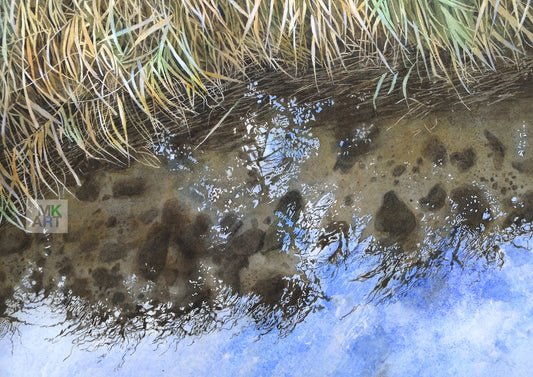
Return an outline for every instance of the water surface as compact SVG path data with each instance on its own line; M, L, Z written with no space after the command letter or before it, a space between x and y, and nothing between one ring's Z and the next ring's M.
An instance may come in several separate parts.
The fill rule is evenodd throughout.
M442 375L526 375L532 366L528 355L533 346L531 226L533 219L533 156L529 142L533 117L527 96L470 110L460 107L419 120L398 117L361 116L355 104L331 99L307 102L271 94L264 88L252 85L246 95L257 103L241 116L230 148L215 148L226 139L216 136L195 150L199 140L189 142L181 135L167 135L153 146L161 161L159 170L134 163L126 169L91 163L84 167L84 185L64 195L69 201L69 234L24 235L12 228L3 228L0 241L1 375L199 375L358 375L363 376Z

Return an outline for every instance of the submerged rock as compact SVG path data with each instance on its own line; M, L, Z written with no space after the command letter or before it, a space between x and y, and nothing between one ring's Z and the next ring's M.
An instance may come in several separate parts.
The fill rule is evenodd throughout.
M296 190L291 190L281 198L274 212L276 218L269 227L262 238L263 240L262 253L267 253L273 250L282 248L284 240L291 231L298 219L303 205L303 199L300 193Z
M109 228L112 228L116 226L117 224L117 220L116 216L112 216L108 217L105 223L105 226Z
M354 137L345 138L341 143L341 151L337 158L336 162L333 169L334 171L339 170L344 174L351 170L351 169L355 164L357 160L361 155L365 154L371 150L373 143L379 133L378 127L372 124L364 133L359 128L357 133L361 133L361 136L357 135Z
M111 301L113 305L116 305L121 303L124 302L124 301L126 297L124 293L119 291L120 292L115 292L112 297Z
M402 164L398 164L400 165L396 165L392 171L392 174L394 177L398 177L402 175L406 170L406 166Z
M258 280L252 288L252 292L260 296L263 302L269 305L274 305L280 303L282 297L286 287L287 287L287 283L282 275L276 275L271 277Z
M533 175L533 158L529 158L529 159L522 161L518 161L512 162L512 167L518 171L518 172L529 175Z
M211 225L211 220L210 218L207 214L203 213L199 213L194 220L191 225L191 232L198 237L206 234L208 231Z
M335 263L341 260L346 255L342 255L347 251L347 245L349 241L349 237L350 225L345 221L330 221L323 230L323 232L318 239L317 244L321 249L325 249L331 245L336 245L336 249L332 250L330 254L327 259L330 263Z
M112 243L108 243L104 245L101 249L99 254L99 258L100 262L105 263L113 262L125 258L128 253L128 246L114 242Z
M8 308L7 301L12 297L13 293L13 289L11 286L7 287L3 286L4 287L0 287L0 315L3 315L7 308Z
M489 131L485 129L484 134L488 142L488 147L492 150L493 154L493 161L495 169L499 170L502 168L503 162L505 155L505 148L502 142L494 135Z
M414 230L417 224L416 217L408 206L398 198L395 192L391 190L384 195L383 202L375 217L375 230L386 233L390 236L397 239L404 239Z
M504 221L504 226L509 226L513 224L517 225L521 225L523 223L528 223L533 222L533 191L527 191L523 196L522 202L518 208L511 210L507 216Z
M241 291L241 286L240 273L242 269L248 267L249 263L248 256L242 255L230 254L225 256L220 263L221 271L221 277L224 283L227 284L237 291Z
M324 248L333 242L337 241L341 238L347 238L350 227L346 221L330 221L327 225L323 230L323 232L318 239L317 244L322 248Z
M432 211L437 210L443 207L445 203L446 197L447 195L445 189L440 184L436 184L429 191L428 195L420 199L419 202L424 209Z
M177 198L168 199L164 204L162 210L161 221L162 225L170 231L178 233L182 231L185 226L189 223L188 209L179 202Z
M422 151L423 156L433 162L433 164L437 166L441 166L446 164L447 156L447 151L445 145L441 142L439 138L435 137L431 137L426 143Z
M59 262L56 265L57 270L61 277L62 276L67 276L71 274L73 270L73 267L72 262L69 258L65 257Z
M140 217L140 221L144 224L146 225L151 223L159 214L159 211L155 208L151 208L141 213Z
M230 236L236 234L243 224L243 223L239 218L234 212L230 212L225 214L220 221L219 224L221 231L224 235L228 235Z
M202 233L196 231L193 223L181 232L171 234L170 240L173 245L177 245L180 249L182 255L190 261L190 263L194 263L198 259L205 255L207 251L205 247L204 241L201 237Z
M301 209L303 205L303 199L300 193L296 190L291 190L281 198L275 210L275 215L282 220L286 222L290 222L290 225L294 224L298 220Z
M283 246L284 239L287 233L274 225L269 227L265 233L262 253L267 253L272 250L281 249Z
M169 233L164 227L159 224L154 224L151 228L148 237L138 252L137 258L138 268L141 276L149 280L155 281L165 267L167 258L169 239Z
M470 147L465 149L461 152L454 152L450 157L450 162L457 167L459 171L463 172L471 168L475 163L476 159L476 155L474 149Z
M79 297L90 297L91 293L91 285L88 278L74 278L73 281L68 287L72 292L73 295ZM94 276L98 277L97 275Z
M63 242L68 243L79 241L82 236L83 236L83 232L82 229L72 227L70 228L68 233L64 233L62 234L62 238Z
M84 237L80 240L79 247L79 252L82 253L88 253L96 249L99 245L100 241L98 237L94 237L94 236L90 234L87 234L83 236Z
M25 250L30 246L31 242L31 237L22 230L15 227L11 225L7 225L0 230L0 257L5 255L17 253L21 254Z
M114 288L118 286L123 278L122 275L118 274L118 268L114 268L110 271L104 267L98 267L93 271L91 275L93 279L96 286L104 290Z
M146 185L144 179L141 177L135 178L128 178L115 182L112 189L113 195L116 198L135 196L142 195L146 190Z
M263 247L265 236L265 232L258 228L253 228L246 231L240 235L232 239L229 245L230 250L237 255L243 255L248 256L253 254L259 251Z
M491 217L491 210L483 192L477 187L469 185L464 185L452 190L450 197L457 206L457 210L461 218L461 223L471 228L476 229L490 221Z
M76 192L76 196L79 200L93 202L98 199L101 187L99 182L101 178L98 173L91 173L86 176L81 187L78 188Z

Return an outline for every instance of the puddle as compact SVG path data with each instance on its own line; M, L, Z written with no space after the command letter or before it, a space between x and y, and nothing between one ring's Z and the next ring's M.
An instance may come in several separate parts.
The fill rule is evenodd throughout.
M45 344L57 353L50 363L37 357L34 367L61 365L62 374L79 373L80 357L98 361L104 371L133 376L136 364L148 368L150 374L165 374L160 364L148 366L137 357L158 357L158 346L173 356L177 350L191 358L190 372L202 370L230 376L229 351L246 358L232 362L257 374L281 358L264 351L283 338L292 344L302 337L311 343L283 360L303 360L319 345L343 348L349 343L350 354L321 360L336 367L341 375L350 370L348 361L358 359L360 375L401 375L404 361L397 355L409 347L395 338L398 331L419 330L434 319L447 329L460 304L473 312L488 302L475 303L480 283L499 294L501 284L514 292L495 301L513 300L516 306L532 284L527 274L519 283L516 273L531 272L530 238L533 215L533 155L528 138L532 131L533 114L529 98L435 114L424 120L373 117L359 120L356 109L332 100L305 103L271 95L255 87L247 94L268 110L269 117L244 114L233 150L211 148L216 139L197 149L172 135L154 146L163 166L157 169L135 164L124 170L93 163L75 197L69 196L69 234L28 235L7 226L0 235L0 309L2 346L13 353L4 352L2 365L16 364L14 373L0 367L8 375L15 375L32 343ZM213 348L212 362L226 365L224 372L194 363L193 343ZM415 311L417 305L439 306L452 301L448 314L430 316L427 308ZM342 344L330 343L324 332L342 335ZM182 361L168 362L166 371L176 370ZM510 326L518 333L521 325L531 329L531 321ZM512 305L505 310L531 318ZM401 312L388 326L385 322L397 310ZM509 348L514 338L510 337L500 343ZM409 321L409 316L419 316L421 323ZM318 323L322 318L334 323L327 326ZM264 358L254 364L254 353ZM365 347L373 353L365 360ZM521 341L531 345L531 335ZM367 320L373 332L361 324ZM274 364L281 374L282 362ZM248 353L238 347L251 347Z

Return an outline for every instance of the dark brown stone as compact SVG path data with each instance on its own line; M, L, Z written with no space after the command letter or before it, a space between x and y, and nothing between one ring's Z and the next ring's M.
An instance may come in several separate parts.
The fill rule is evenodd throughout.
M169 234L167 230L157 222L151 228L148 237L138 252L137 260L138 266L141 276L149 280L155 281L161 272L165 267L167 257L169 241Z
M275 305L280 303L282 297L286 287L287 287L287 283L284 278L280 275L275 275L275 276L263 279L257 281L252 288L252 292L260 296L261 300L265 303L271 305Z
M116 261L124 258L127 254L129 250L129 245L121 244L114 242L110 243L106 243L100 250L99 257L100 262L104 263L108 263Z
M141 176L136 178L128 178L120 180L114 183L112 190L114 198L119 198L126 197L142 195L146 189L146 185L144 180Z
M199 214L192 223L190 221L188 217L183 217L183 214L179 215L176 215L175 223L168 226L170 238L170 243L174 244L179 246L182 255L192 261L206 254L205 242L201 236L205 234L209 230L210 222L209 216L205 214Z
M234 254L239 255L244 255L248 256L253 254L259 251L263 247L265 235L264 231L258 228L253 228L246 231L240 235L232 239L229 245L230 249Z
M518 171L520 173L526 174L529 175L533 175L533 158L532 158L522 161L518 161L512 162L512 167Z
M476 155L474 149L470 147L465 149L461 152L454 152L450 157L450 162L454 165L462 172L467 170L474 166L476 159Z
M65 243L75 242L78 241L82 233L80 229L70 229L68 233L64 233L62 234L62 238Z
M115 292L112 297L112 304L116 305L121 303L124 302L125 298L125 297L124 293L120 292Z
M455 202L457 206L457 210L461 218L461 223L471 228L479 228L481 225L489 222L491 218L491 212L487 201L483 192L479 188L468 185L464 185L452 190L450 197L454 203Z
M247 256L241 255L232 254L223 259L222 266L222 279L225 283L229 285L238 291L241 289L240 282L240 273L241 269L248 267L249 264Z
M515 208L509 212L504 222L504 226L509 226L513 224L517 225L521 225L523 223L529 223L533 222L533 191L527 191L523 196L522 201L519 207Z
M31 239L29 235L22 230L13 226L9 224L0 229L0 257L2 256L16 253L21 254L29 247L31 243Z
M262 253L266 253L273 250L278 250L282 248L285 234L281 229L279 229L274 225L270 226L265 233L263 248Z
M72 289L72 293L74 296L83 297L88 297L91 293L89 280L85 278L75 278L73 282L70 286L71 291Z
M344 174L351 170L360 157L368 152L372 149L373 143L379 133L379 128L372 124L366 135L362 137L356 135L345 138L341 144L341 151L339 154L333 169L334 171L339 170Z
M392 172L392 174L394 177L398 177L402 175L405 171L406 170L406 166L402 164L395 166Z
M105 225L109 228L115 227L117 223L117 218L114 216L110 216L106 221Z
M98 267L93 271L91 275L94 281L95 285L101 289L109 289L117 287L120 283L122 279L122 276L112 269L111 271L104 267Z
M346 195L343 201L344 205L349 206L351 206L353 203L353 199L351 195L347 195L347 197ZM375 178L374 176L373 178Z
M200 213L195 219L192 225L192 230L191 228L192 233L196 235L197 236L203 235L207 233L211 225L211 220L208 215L204 213Z
M343 221L330 221L324 229L322 234L318 238L317 244L322 250L334 243L337 243L337 247L328 258L328 262L335 262L342 256L343 248L345 244L343 240L347 240L349 236L349 231L350 227L347 222Z
M280 219L286 222L289 222L293 224L298 220L300 211L303 205L303 199L300 193L296 190L291 190L281 198L276 208L275 213Z
M94 173L89 173L85 178L82 186L77 189L76 195L79 200L92 202L98 199L100 190L100 185L99 180L101 179L100 174Z
M58 273L62 276L67 276L72 272L73 268L71 260L67 258L63 258L62 260L57 267L58 267Z
M402 201L398 198L394 191L391 190L384 195L383 202L375 217L375 227L378 231L387 233L390 236L398 240L406 238L415 228L417 224L416 218L410 208Z
M493 162L495 169L499 170L502 168L503 162L505 155L505 148L502 142L494 135L488 130L484 130L484 135L488 142L488 147L492 150L493 154Z
M437 210L443 207L445 203L446 197L447 195L445 189L439 184L435 184L430 190L426 197L421 198L419 202L424 209L432 211Z
M437 166L446 164L447 156L447 151L445 145L436 137L431 137L426 143L422 152L423 156L433 162Z
M140 219L143 224L145 224L145 225L150 223L158 216L159 212L157 209L153 208L152 208L145 211L140 215Z
M243 223L238 217L235 213L231 212L225 214L222 218L219 223L220 227L222 233L226 235L232 235L236 234L243 224Z
M162 225L168 229L173 232L181 232L184 227L189 224L190 220L189 219L187 208L180 203L175 197L166 201L163 207L161 218Z
M96 249L98 247L99 243L99 239L96 237L90 235L86 235L81 241L79 247L80 252L85 253L85 252L89 252Z
M0 317L5 312L8 307L6 303L12 296L13 294L13 289L10 285L9 287L0 287Z

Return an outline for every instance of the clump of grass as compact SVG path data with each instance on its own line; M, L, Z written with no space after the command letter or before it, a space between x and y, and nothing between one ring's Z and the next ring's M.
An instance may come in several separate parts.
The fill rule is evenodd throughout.
M74 156L115 160L122 156L154 163L148 152L135 147L134 137L149 141L170 122L184 124L202 102L213 104L221 100L228 84L246 81L251 69L270 68L297 77L310 71L315 78L324 71L332 78L345 67L346 58L355 59L363 66L383 68L375 81L374 104L384 93L384 82L401 89L406 97L407 82L416 76L453 83L458 79L467 91L480 73L497 70L501 65L517 65L526 54L532 40L533 4L528 0L400 0L392 1L370 0L284 0L232 0L228 1L208 0L53 0L7 1L0 2L1 37L0 80L1 141L0 158L0 213L3 218L19 224L25 198L37 196L44 189L58 194L68 175L80 181L73 166Z

